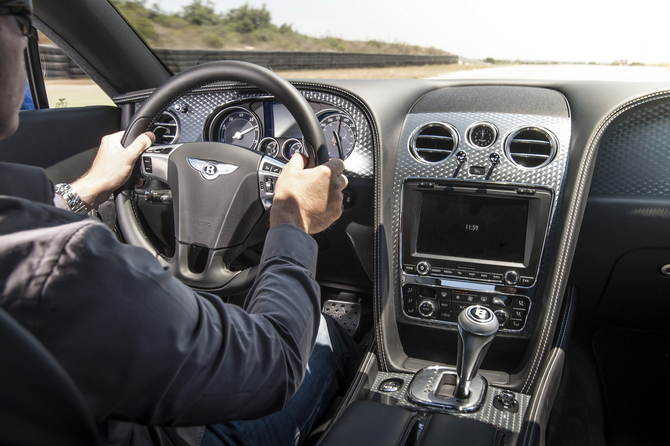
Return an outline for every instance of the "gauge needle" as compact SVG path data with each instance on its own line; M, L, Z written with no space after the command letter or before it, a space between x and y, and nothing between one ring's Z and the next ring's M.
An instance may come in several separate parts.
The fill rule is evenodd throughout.
M239 140L242 139L243 135L257 128L256 126L255 126L241 132L237 132L233 135L233 139L235 140Z
M339 157L343 162L344 160L344 155L342 147L342 143L340 137L336 131L333 131L333 135L335 144L337 147L339 155Z

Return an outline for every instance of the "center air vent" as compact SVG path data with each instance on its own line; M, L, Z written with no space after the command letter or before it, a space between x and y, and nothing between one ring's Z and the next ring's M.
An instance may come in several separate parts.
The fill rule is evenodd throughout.
M152 128L152 131L156 137L155 144L172 144L178 140L179 134L179 123L177 117L172 112L166 111L158 118Z
M507 139L505 145L505 152L509 159L518 166L529 168L536 168L541 167L551 162L555 155L558 146L557 141L554 135L545 129L534 127L526 127L517 130L510 134Z
M415 158L425 162L434 163L440 162L449 157L458 145L458 133L454 128L447 124L441 123L431 123L423 126L416 130L410 142L410 149Z

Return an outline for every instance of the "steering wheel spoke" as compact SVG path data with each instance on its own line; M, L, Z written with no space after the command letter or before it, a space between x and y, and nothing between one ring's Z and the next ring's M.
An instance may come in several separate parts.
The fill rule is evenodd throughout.
M271 207L274 196L274 189L278 178L285 165L286 164L274 158L268 156L264 156L260 163L258 172L259 188L259 193L261 201L265 210L267 210Z
M172 266L175 276L191 287L217 289L223 288L232 292L242 292L251 285L256 268L236 272L230 271L229 266L246 247L261 242L267 229L267 210L271 207L276 183L284 166L281 162L248 149L217 142L198 142L151 147L141 156L140 165L134 174L167 183L172 194L149 196L151 202L172 203L175 229L175 255L168 260L154 248L143 229L135 207L126 193L117 193L116 202L120 229L129 243L146 248L164 263ZM194 88L213 82L234 81L255 85L271 94L291 112L304 136L304 145L309 155L308 167L327 162L328 156L325 139L318 120L308 102L290 83L271 71L250 63L234 61L219 61L196 66L183 71L158 88L144 103L133 118L122 141L126 147L140 134L150 129L165 108L174 101ZM135 176L123 188L132 190Z

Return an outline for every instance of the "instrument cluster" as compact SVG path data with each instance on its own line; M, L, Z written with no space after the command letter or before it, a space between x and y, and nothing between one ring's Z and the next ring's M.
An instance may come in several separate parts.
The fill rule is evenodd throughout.
M221 142L259 151L278 160L287 161L296 153L305 153L302 140L303 136L295 120L283 104L272 99L256 98L227 104L214 110L208 118L203 131L203 140ZM309 102L318 118L325 137L330 157L345 160L351 155L356 145L358 134L356 122L347 112L330 104L317 102Z

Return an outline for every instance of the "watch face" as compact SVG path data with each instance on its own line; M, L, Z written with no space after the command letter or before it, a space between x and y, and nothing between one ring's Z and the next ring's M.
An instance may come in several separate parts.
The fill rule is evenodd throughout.
M497 137L497 130L492 125L486 124L479 124L472 128L469 135L470 137L470 141L474 146L482 148L488 147L492 145L495 141Z

